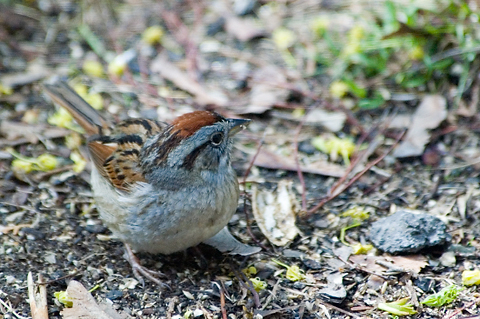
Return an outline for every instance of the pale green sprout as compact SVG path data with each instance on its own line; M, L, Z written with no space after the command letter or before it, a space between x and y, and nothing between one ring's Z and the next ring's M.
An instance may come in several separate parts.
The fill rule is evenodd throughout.
M252 282L254 289L258 292L259 292L267 287L267 283L266 282L261 280L260 278L256 277L257 278L252 278L248 279Z
M352 244L348 243L345 239L346 231L352 228L357 227L361 225L361 223L356 223L342 228L340 232L340 240L343 244L352 248L353 252L352 253L356 255L359 254L364 254L368 252L373 249L373 245L369 244L364 245L360 243Z
M406 297L401 299L394 302L386 303L379 303L377 307L378 309L386 311L394 315L401 316L412 315L418 312L412 307L414 306L410 303L408 303L410 297Z
M58 292L54 292L54 297L61 303L66 307L71 308L73 305L73 301L69 296L67 292L68 291L60 291Z
M350 166L350 158L355 150L355 143L351 139L347 138L339 138L335 136L329 138L325 138L320 136L312 139L312 145L319 150L324 153L329 154L330 158L334 161L337 159L338 155L342 156L345 165Z
M281 266L286 268L287 270L286 274L286 278L290 280L291 281L298 281L302 280L306 278L304 271L297 266L296 265L290 266L275 259L272 259L272 261Z

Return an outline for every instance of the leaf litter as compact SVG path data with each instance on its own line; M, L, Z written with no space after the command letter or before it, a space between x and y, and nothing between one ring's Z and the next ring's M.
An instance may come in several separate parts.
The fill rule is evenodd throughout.
M88 169L82 164L76 173L51 171L18 179L11 173L12 156L2 156L0 164L0 221L9 234L1 236L0 299L5 316L30 316L25 294L27 266L48 277L49 317L60 318L61 306L53 305L51 292L66 289L65 276L72 276L88 287L99 286L94 296L132 315L149 318L201 316L210 317L249 317L261 313L269 316L306 318L383 317L383 313L374 306L385 301L399 301L400 311L411 311L410 299L420 319L433 316L452 318L478 312L478 225L478 135L478 85L473 75L478 73L475 15L471 1L455 7L432 2L425 8L419 4L403 4L399 2L330 4L324 8L308 1L289 2L255 1L246 17L232 16L244 24L258 19L260 29L244 28L245 34L233 34L231 21L227 32L222 24L211 23L230 18L212 7L214 2L149 1L137 5L126 3L113 7L106 3L89 3L78 7L39 5L35 3L1 7L2 69L13 87L0 87L0 120L14 124L2 131L1 147L12 146L22 155L34 159L47 152L66 160L82 153L82 145L72 150L63 143L66 130L56 134L46 121L55 111L41 96L40 79L53 73L68 76L98 90L113 118L144 116L168 120L174 114L195 109L211 109L231 115L248 113L258 127L238 136L238 147L231 158L239 175L245 172L265 129L270 129L271 137L257 155L258 160L245 180L263 180L256 185L258 194L272 193L282 181L294 180L282 202L302 200L310 213L300 217L294 208L283 216L295 230L283 246L277 246L251 217L252 205L257 204L247 183L247 197L230 224L230 230L244 244L263 246L266 251L246 258L228 257L206 247L201 248L209 264L203 269L201 258L193 254L166 256L141 256L151 267L164 269L175 284L172 292L159 292L156 286L140 287L129 282L131 271L121 256L121 245L110 238L96 215L88 185ZM420 209L444 218L456 248L448 251L455 263L442 264L443 251L422 252L418 260L411 256L389 256L372 250L365 256L336 255L342 230L349 225L340 213L354 206L371 206L371 216L361 225L345 232L344 242L368 245L368 230L370 223L395 211L396 207ZM324 134L324 129L369 145L364 158L353 152L349 162L358 164L356 170L305 147L313 137ZM468 285L449 306L419 309L417 302L452 281L460 285L463 279ZM406 115L409 132L400 144L402 159L397 160L386 152L403 138L393 126L379 125L386 107ZM291 281L276 274L270 263L269 254L276 254L280 262L305 273L306 280ZM244 263L255 264L262 289L251 287L234 271L245 267ZM337 306L318 298L320 289L328 287L330 296L343 292ZM160 33L147 42L143 34L151 26L162 26ZM28 66L40 57L44 71L34 74ZM368 169L351 182L346 178L363 165ZM81 70L92 57L98 62L94 71ZM276 138L280 133L292 136L288 143ZM109 64L119 56L120 64L108 71ZM381 285L369 285L374 277L382 279ZM436 155L436 161L425 161L425 154ZM301 139L295 138L294 130L305 132ZM277 202L271 216L281 213ZM82 15L83 26L77 26L78 14ZM278 232L276 219L271 233Z

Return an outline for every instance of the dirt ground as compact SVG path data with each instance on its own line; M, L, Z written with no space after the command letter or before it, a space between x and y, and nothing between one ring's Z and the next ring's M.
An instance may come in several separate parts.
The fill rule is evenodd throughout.
M47 284L48 318L62 318L63 306L52 294L66 289L70 280L79 281L101 303L128 317L139 318L394 318L377 305L407 297L417 312L411 318L479 318L480 288L474 285L462 289L452 303L436 308L420 304L425 297L453 283L462 287L462 271L480 269L480 194L479 181L480 135L478 63L476 56L471 65L473 72L462 97L463 112L452 92L463 82L451 76L437 87L426 85L423 90L403 92L409 98L388 100L378 108L350 108L353 99L333 99L329 94L330 73L303 73L322 62L310 60L308 40L303 37L304 22L317 14L347 14L358 9L356 4L341 5L324 1L127 1L123 2L57 1L0 1L0 286L0 318L31 318L26 274L42 275ZM86 83L90 96L99 93L106 108L100 111L114 120L140 116L168 121L177 115L193 109L211 109L231 117L240 116L254 120L248 129L238 135L232 163L246 189L229 229L242 243L263 247L260 253L246 257L225 255L205 244L171 256L139 254L142 265L165 272L170 291L147 281L144 286L134 279L129 263L123 258L124 249L99 219L89 184L90 164L76 172L72 152L88 159L85 145L71 147L65 139L76 139L69 129L50 124L56 108L43 94L42 83L57 77L73 84ZM422 211L442 219L452 237L451 244L398 258L374 249L367 253L374 259L352 258L345 244L369 244L369 227L374 221L403 209ZM405 157L396 156L390 149L401 145L402 132L409 125L393 124L395 116L412 117L427 93L445 98L445 115L434 127L420 129L412 139L427 137L419 154ZM293 240L286 237L273 244L253 216L253 206L258 205L260 194L275 194L287 180L286 192L293 197L287 229L295 229ZM358 164L350 173L341 154L335 159L312 146L311 139L331 131L341 138L351 137L362 146L349 160ZM14 171L12 161L19 156L34 158L46 153L54 155L59 163L52 170ZM270 35L286 20L298 34L294 41L306 43L304 50L278 50ZM162 25L164 35L159 43L146 45L141 33L151 25ZM324 109L341 118L339 129L332 129L337 117L309 122L302 115ZM357 227L347 229L353 219L342 213L356 206L368 214ZM85 68L85 61L98 61L105 69L98 78ZM122 72L106 71L117 56L128 66ZM347 176L336 197L329 196L341 177ZM264 286L256 292L247 277L259 280ZM388 269L375 263L382 257L395 265ZM297 154L304 173L300 179L294 158ZM350 183L353 176L372 163L372 167ZM288 279L287 269L300 276L299 280ZM293 68L289 56L298 60ZM327 198L320 208L312 209Z

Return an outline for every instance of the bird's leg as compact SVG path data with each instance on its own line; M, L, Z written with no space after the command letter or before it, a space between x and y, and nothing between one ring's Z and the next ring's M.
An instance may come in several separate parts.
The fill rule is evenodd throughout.
M135 255L129 245L125 243L125 257L132 267L133 273L136 279L144 286L144 282L143 277L144 277L153 282L165 288L172 289L168 285L160 281L157 277L166 277L166 275L160 272L151 270L141 265L139 259Z

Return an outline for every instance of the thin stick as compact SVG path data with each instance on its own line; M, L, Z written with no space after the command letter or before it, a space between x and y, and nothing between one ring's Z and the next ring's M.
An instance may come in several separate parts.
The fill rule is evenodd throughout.
M258 147L256 152L252 158L243 177L244 193L244 212L246 221L247 231L247 232L257 245L259 245L262 249L267 250L267 248L262 244L260 242L254 235L251 230L250 221L249 217L248 216L246 201L246 180L253 166L256 159L257 158L264 143L266 133L265 131L258 145Z
M13 308L8 304L1 299L0 300L0 305L1 305L14 315L16 318L21 319L29 319L29 317L24 317L15 312Z
M320 201L321 202L311 209L307 211L307 214L303 217L306 218L310 216L319 209L326 203L331 200L335 198L351 186L362 176L369 170L374 166L384 159L397 145L403 137L407 130L404 130L398 137L393 145L383 154L379 157L368 164L366 166L362 171L358 173L343 187L341 191L334 193L336 194L331 194L327 197Z
M298 153L298 139L302 128L306 120L308 115L311 108L305 112L305 114L297 127L295 134L293 143L295 164L296 166L297 173L300 183L302 187L302 195L301 193L302 201L302 211L307 212L306 193L307 191L305 182L302 171L300 165Z
M222 286L220 286L220 295L221 307L222 317L223 319L227 319L227 313L225 307L225 292Z
M240 272L235 268L233 264L230 264L233 271L235 275L241 284L249 290L254 300L256 309L260 309L261 307L259 296L255 289L254 288L252 282L248 279L244 273L240 271Z
M324 301L320 301L320 303L329 308L339 312L355 318L360 318L362 317L353 313L340 308L333 305Z

